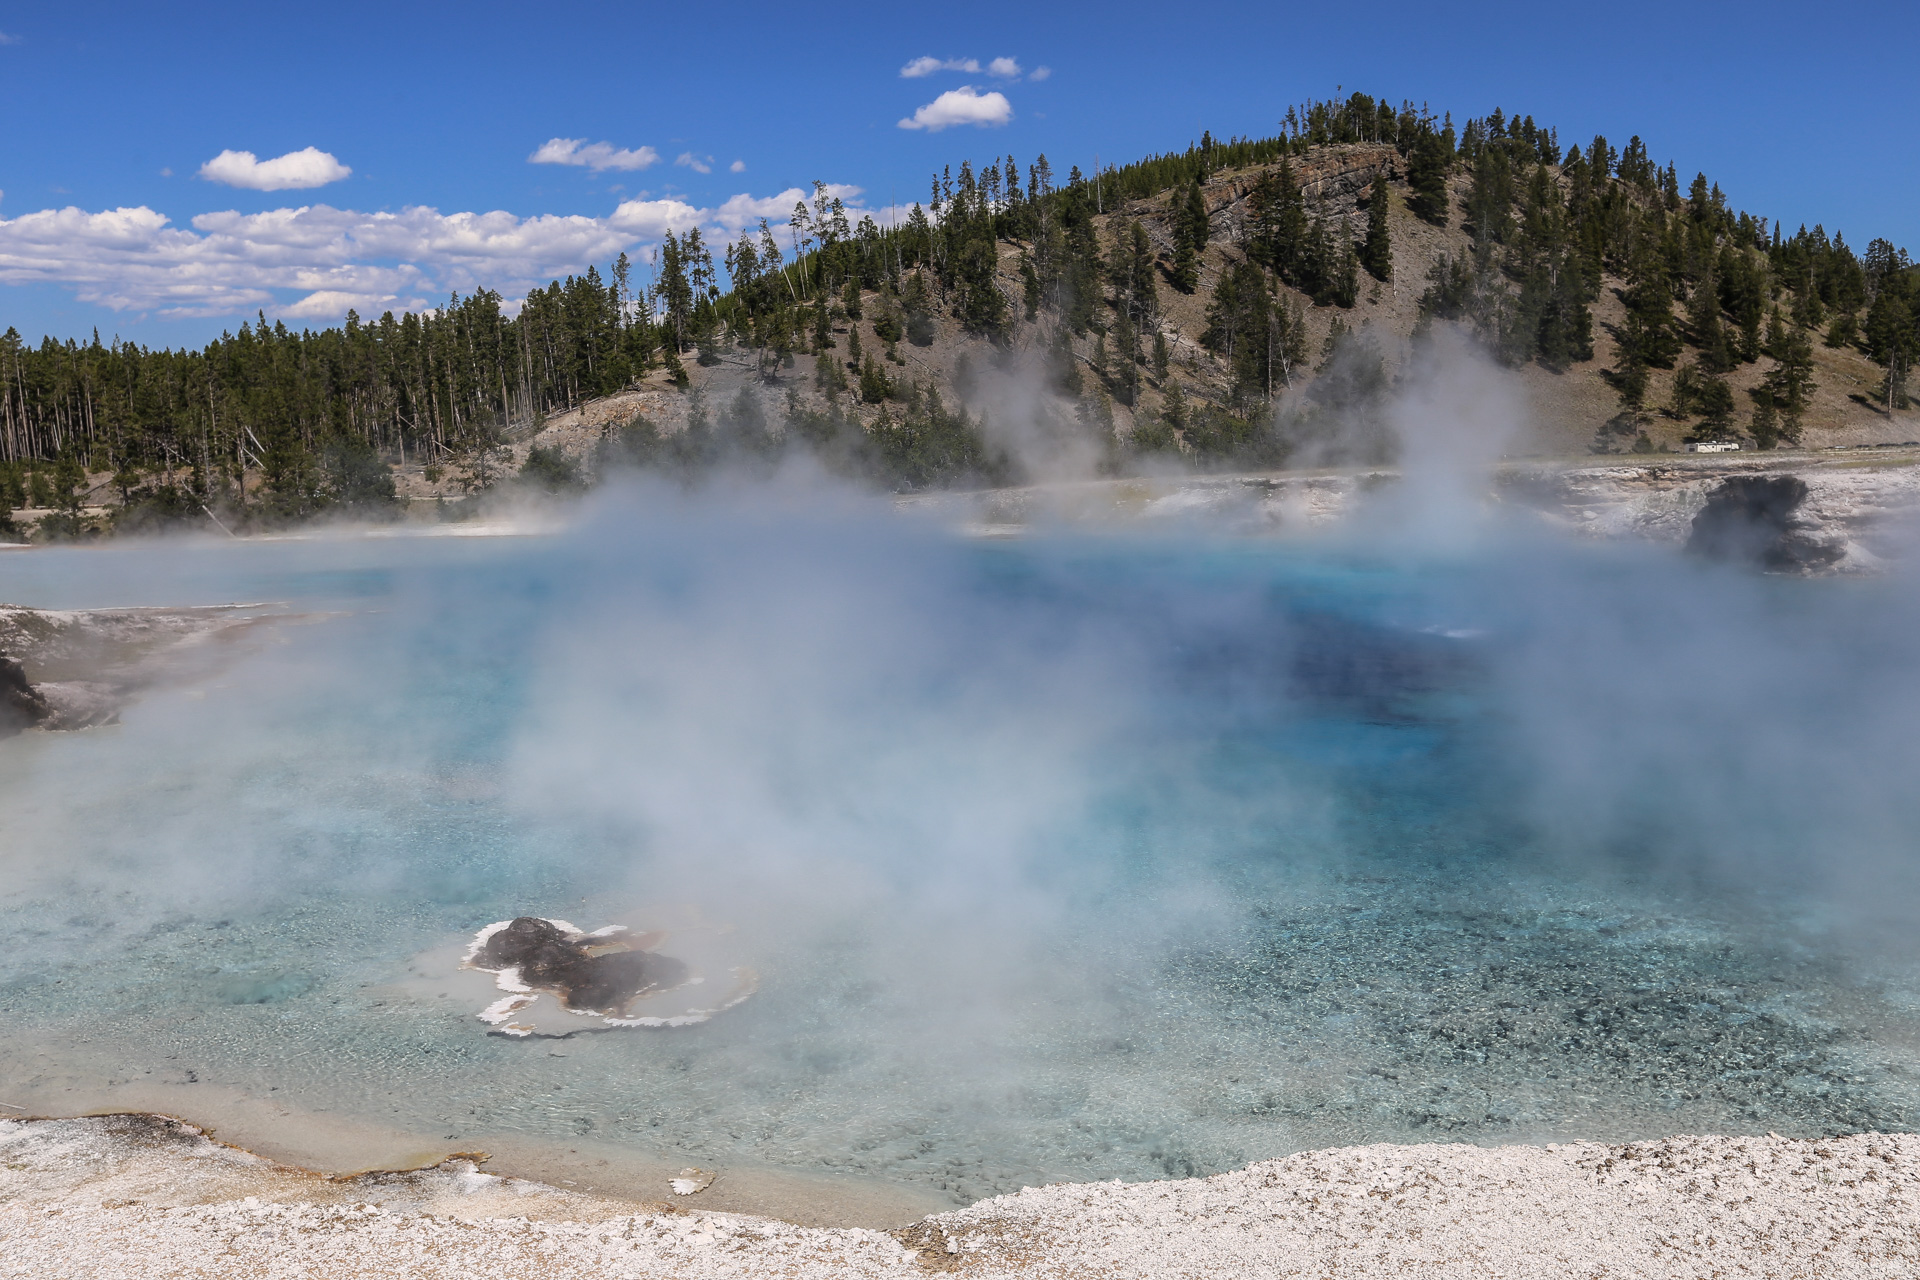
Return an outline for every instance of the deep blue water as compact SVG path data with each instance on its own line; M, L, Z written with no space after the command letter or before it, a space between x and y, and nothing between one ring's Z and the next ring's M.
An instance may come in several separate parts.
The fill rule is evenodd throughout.
M39 552L0 558L0 600L57 607L265 600L302 617L253 634L212 674L149 693L112 729L0 742L6 871L0 1005L18 1043L41 1042L103 1081L141 1071L226 1085L455 1139L505 1132L563 1142L583 1136L710 1164L758 1162L929 1184L963 1200L1045 1180L1207 1173L1286 1151L1352 1142L1627 1137L1687 1130L1810 1133L1913 1127L1916 1008L1902 937L1914 850L1912 618L1903 585L1761 581L1645 553L1498 543L1449 554L1188 536L970 542L881 513L607 508L557 538L348 540ZM698 1029L581 1035L555 1046L490 1037L471 1009L400 986L412 961L493 920L531 912L591 926L692 912L727 928L765 980L754 1000Z

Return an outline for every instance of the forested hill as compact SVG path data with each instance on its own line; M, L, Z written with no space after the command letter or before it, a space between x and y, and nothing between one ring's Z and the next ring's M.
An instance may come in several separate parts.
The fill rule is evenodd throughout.
M1258 468L1383 460L1392 447L1379 418L1411 343L1436 323L1467 330L1532 396L1538 453L1662 449L1709 437L1765 448L1912 438L1905 372L1920 341L1920 277L1904 251L1876 238L1861 253L1820 227L1787 229L1734 206L1715 182L1656 164L1642 140L1573 142L1531 119L1497 112L1461 123L1358 94L1291 110L1274 138L1214 140L1090 176L1006 157L946 170L897 228L852 215L824 190L784 228L758 227L731 245L669 235L654 264L617 263L534 291L511 318L495 292L452 298L442 309L298 333L262 318L196 352L0 337L0 507L37 509L43 537L219 517L228 524L296 519L332 507L373 515L403 499L484 490L511 476L559 490L617 463L688 470L806 447L835 467L899 489L1153 467Z

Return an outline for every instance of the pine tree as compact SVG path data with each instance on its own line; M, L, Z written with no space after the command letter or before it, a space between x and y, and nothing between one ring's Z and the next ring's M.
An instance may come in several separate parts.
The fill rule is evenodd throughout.
M1692 340L1701 352L1700 362L1703 369L1715 375L1725 373L1733 367L1733 358L1721 320L1720 294L1717 279L1709 272L1695 284L1688 301L1688 314Z
M916 346L930 346L934 339L935 328L931 312L932 302L921 272L917 271L908 276L901 301L905 316L905 331L908 341Z
M1771 394L1764 391L1756 397L1749 425L1749 432L1760 450L1773 450L1780 440L1779 418Z
M1175 285L1183 292L1191 294L1197 286L1199 277L1199 264L1209 237L1209 216L1199 183L1196 178L1189 186L1175 217L1175 234L1176 248L1172 274Z
M1717 440L1723 437L1730 423L1734 406L1732 392L1725 380L1696 362L1689 362L1680 368L1674 381L1675 411L1682 416L1699 416L1703 418L1692 438L1699 440Z
M893 393L890 381L871 355L868 355L861 366L859 376L859 391L861 399L867 404L881 404Z
M1667 267L1660 257L1658 242L1644 233L1636 239L1636 249L1630 269L1630 282L1624 296L1627 313L1621 332L1620 344L1628 360L1645 367L1670 368L1682 345L1674 328L1672 296Z
M1115 241L1109 264L1109 279L1115 290L1117 306L1128 313L1134 325L1143 327L1157 311L1157 294L1152 243L1143 226L1134 220Z
M1882 388L1882 400L1891 410L1909 407L1906 379L1920 341L1916 340L1915 321L1909 304L1894 280L1889 279L1879 290L1867 314L1864 330L1865 343L1869 357L1885 370Z
M1339 253L1333 264L1328 290L1328 299L1341 308L1350 308L1358 302L1359 260L1351 240L1341 234Z
M1247 304L1241 296L1250 288L1265 289L1258 268L1249 263L1242 263L1222 272L1215 285L1206 315L1207 324L1201 339L1202 345L1229 360L1235 356L1244 324L1244 314Z
M1818 386L1813 380L1813 345L1805 329L1784 324L1777 309L1773 313L1769 331L1769 351L1776 363L1764 376L1763 381L1780 411L1782 437L1797 444L1801 436L1801 424L1808 397Z
M1117 311L1112 329L1112 346L1109 354L1114 364L1113 371L1120 401L1130 406L1137 402L1139 386L1139 333L1128 308L1122 307Z
M1183 431L1186 427L1189 414L1185 395L1178 382L1168 384L1163 401L1162 411L1166 424L1175 431Z
M1289 284L1304 288L1304 264L1309 248L1311 229L1299 186L1289 161L1283 157L1276 168L1265 173L1256 181L1247 201L1250 215L1249 254Z
M681 243L671 231L663 236L660 251L660 272L658 290L665 305L666 320L674 336L674 350L682 353L686 348L686 329L692 317L694 296Z
M815 354L815 386L821 393L831 399L844 392L847 386L846 379L839 363L823 350Z
M1592 319L1584 275L1577 263L1568 255L1544 264L1542 270L1545 276L1545 302L1539 318L1535 354L1542 365L1556 371L1564 370L1570 363L1593 359Z
M1451 148L1443 135L1435 131L1429 123L1423 123L1408 158L1407 176L1410 189L1408 208L1418 217L1436 226L1445 227L1449 220L1448 175L1452 166Z
M1384 173L1375 177L1368 200L1368 219L1366 232L1360 253L1361 264L1376 280L1385 281L1392 276L1392 250L1389 230L1390 198Z

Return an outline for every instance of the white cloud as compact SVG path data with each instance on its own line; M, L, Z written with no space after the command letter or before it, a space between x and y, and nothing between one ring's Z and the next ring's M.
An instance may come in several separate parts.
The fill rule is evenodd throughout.
M705 175L711 173L712 165L712 156L702 158L690 152L684 152L675 159L675 165L691 168L694 172Z
M668 231L682 232L702 224L709 212L681 201L672 199L650 200L637 199L622 202L607 221L615 230L648 240L657 239Z
M3 32L0 32L0 46L6 46L22 43L23 37Z
M642 146L636 149L617 149L605 141L588 144L584 140L555 137L546 142L527 158L530 163L589 167L594 173L610 169L626 171L642 170L660 161L659 153L651 146Z
M405 308L405 302L396 294L370 291L327 290L318 290L291 304L279 307L277 317L289 319L309 319L327 322L340 320L350 310L357 311L363 319L376 318L385 310Z
M0 284L55 284L71 289L81 301L119 311L151 310L175 317L249 315L257 308L288 319L334 322L351 306L370 318L387 309L421 311L443 301L449 292L493 288L512 299L555 278L605 264L623 250L641 258L664 233L702 227L718 242L764 219L783 224L796 202L813 194L792 188L769 197L738 194L712 209L673 199L624 200L606 217L455 212L417 206L396 212L366 212L315 205L246 213L223 211L201 214L183 228L146 206L91 212L71 207L0 217ZM858 220L860 187L834 184L827 191L849 203Z
M935 101L919 108L911 118L903 118L898 123L899 128L937 132L956 125L997 126L1008 124L1013 114L1009 100L997 90L980 95L972 85L941 93Z
M746 166L743 160L737 159L729 165L729 171L733 173L741 173L746 171Z
M1022 69L1017 60L1011 57L999 57L992 60L988 65L987 70L989 74L998 78L1009 79L1018 79L1022 73Z
M201 178L231 186L263 191L314 188L347 178L353 171L331 154L311 146L261 162L252 151L225 150L201 166L198 174Z
M734 195L711 213L711 222L733 237L765 217L770 223L784 223L792 213L795 203L803 201L811 202L815 193L794 187L767 197L756 197L746 194ZM856 223L861 210L857 202L864 189L853 185L828 183L825 187L828 197L841 199Z
M901 68L899 75L904 78L921 78L942 71L954 71L977 74L981 69L976 59L939 59L928 56L923 56L914 59Z
M1050 67L1044 65L1036 67L1029 75L1028 80L1035 82L1044 81L1050 77L1051 73Z

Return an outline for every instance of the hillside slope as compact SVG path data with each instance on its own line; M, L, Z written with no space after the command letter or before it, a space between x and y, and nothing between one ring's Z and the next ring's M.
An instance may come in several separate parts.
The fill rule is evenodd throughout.
M1142 334L1142 388L1133 407L1116 397L1116 378L1095 376L1096 344L1115 318L1111 297L1098 309L1094 327L1080 335L1044 309L1031 321L1022 314L1022 262L1030 244L998 241L998 285L1013 319L1004 340L969 332L934 293L930 342L893 344L899 363L885 366L898 385L917 383L986 417L985 432L1016 452L1015 479L1047 479L1092 473L1107 457L1074 435L1079 427L1101 435L1109 412L1114 439L1124 442L1144 419L1160 414L1174 385L1190 405L1227 403L1233 379L1228 359L1203 344L1210 301L1223 276L1248 258L1249 197L1275 164L1214 172L1202 185L1210 232L1192 293L1172 286L1179 190L1106 208L1094 218L1103 252L1138 222L1157 254L1158 303L1152 329ZM1470 254L1473 242L1458 213L1467 202L1471 177L1457 171L1448 181L1455 214L1440 228L1409 211L1405 161L1391 145L1347 144L1315 148L1290 166L1310 210L1356 242L1365 235L1368 190L1378 175L1388 181L1393 272L1385 282L1363 276L1353 307L1317 306L1301 291L1279 285L1284 304L1298 306L1310 361L1279 399L1302 395L1335 327L1375 334L1391 372L1404 371L1434 265ZM848 381L847 391L823 391L819 372L805 356L765 377L749 353L723 346L707 366L687 360L688 388L677 389L662 369L634 389L550 418L531 443L556 447L586 460L608 431L640 413L668 434L683 430L691 414L725 415L749 396L773 424L798 405L815 412L833 411L870 429L885 413L898 418L899 403L863 403L855 390L861 361L848 359L851 333L868 356L887 349L874 324L890 300L886 290L864 290L859 321L835 307L833 360ZM1593 355L1555 372L1533 362L1499 371L1524 398L1527 422L1508 452L1515 457L1582 457L1594 451L1597 431L1620 411L1620 398L1603 374L1618 365L1625 280L1608 272L1593 305ZM1859 349L1814 343L1814 384L1803 415L1804 448L1903 442L1920 433L1910 412L1889 413L1867 400L1883 374ZM1644 447L1677 450L1695 422L1663 409L1674 404L1676 369L1649 369ZM1063 341L1081 368L1084 391L1078 398L1059 392L1046 364ZM1765 358L1738 365L1726 377L1742 406L1770 366ZM1167 375L1156 377L1145 356L1156 333L1166 341ZM406 488L418 496L428 491L417 479Z

